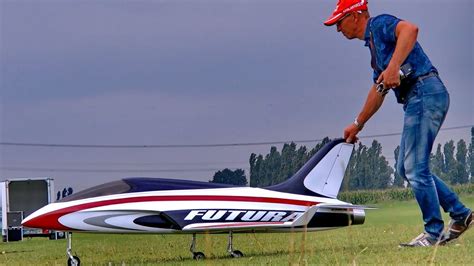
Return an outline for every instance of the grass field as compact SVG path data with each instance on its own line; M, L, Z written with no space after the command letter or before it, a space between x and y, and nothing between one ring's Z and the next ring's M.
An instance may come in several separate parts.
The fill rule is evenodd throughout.
M414 200L405 202L390 202L378 204L379 209L367 211L366 224L334 230L306 233L234 234L234 248L241 250L246 257L236 259L230 258L226 252L227 235L198 235L198 249L206 254L207 259L203 261L194 261L189 250L191 235L118 235L96 234L73 234L73 250L80 258L83 265L128 265L197 264L238 265L257 264L261 265L310 264L332 265L337 264L409 264L474 265L474 229L470 230L459 240L446 246L435 248L399 248L398 244L409 240L423 231L422 223L418 208ZM7 265L64 265L66 261L66 240L51 241L44 238L35 238L17 242L0 244L0 265ZM469 206L474 208L474 195L462 197L463 202ZM445 222L450 219L445 215Z

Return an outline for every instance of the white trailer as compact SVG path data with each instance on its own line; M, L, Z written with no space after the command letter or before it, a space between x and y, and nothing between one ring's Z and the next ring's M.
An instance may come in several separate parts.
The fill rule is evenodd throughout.
M2 208L2 238L4 242L22 240L24 236L28 237L33 236L49 236L53 234L53 232L38 229L22 227L21 223L24 217L26 217L30 214L53 201L54 183L52 178L44 177L38 178L22 178L8 179L0 182L0 188Z

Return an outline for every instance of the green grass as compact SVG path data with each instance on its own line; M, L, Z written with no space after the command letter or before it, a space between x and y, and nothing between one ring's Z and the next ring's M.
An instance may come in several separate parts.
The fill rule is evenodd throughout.
M234 234L234 248L241 250L246 257L231 260L226 252L227 235L198 235L198 249L206 254L208 260L197 262L191 259L189 249L191 235L137 235L73 234L73 250L81 259L83 265L118 265L197 264L238 265L257 264L261 265L314 264L333 265L338 264L407 264L474 265L474 230L470 230L459 240L446 246L435 248L398 248L398 243L408 241L423 231L422 223L418 208L414 201L386 202L377 205L380 209L367 211L366 224L334 230L306 233ZM0 243L0 265L64 265L66 261L66 240L51 241L41 237L18 242ZM474 195L461 197L468 206L474 207ZM450 219L445 215L445 222Z

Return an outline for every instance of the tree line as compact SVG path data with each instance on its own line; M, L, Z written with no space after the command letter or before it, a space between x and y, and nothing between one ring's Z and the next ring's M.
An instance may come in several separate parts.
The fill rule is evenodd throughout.
M403 187L407 185L405 181L389 163L382 153L382 145L374 139L369 147L361 143L356 145L346 172L341 190L383 189L391 187ZM263 187L280 183L291 177L306 161L327 143L332 140L327 137L310 149L305 146L298 147L295 143L284 144L281 152L274 146L270 147L270 152L265 155L252 153L249 158L250 170L250 187ZM469 145L462 139L455 143L452 139L443 145L438 144L430 159L432 172L448 183L453 185L457 184L474 183L474 156L473 152L474 134L474 127L471 127L471 140ZM244 170L238 169L233 171L227 168L221 171L216 172L211 182L246 186L248 182ZM394 151L396 163L398 163L399 146Z

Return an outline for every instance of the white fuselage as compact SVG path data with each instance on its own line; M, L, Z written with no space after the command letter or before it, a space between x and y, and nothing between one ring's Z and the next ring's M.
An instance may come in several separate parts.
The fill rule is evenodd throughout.
M323 229L328 227L309 227L308 224L316 213L330 213L350 215L364 215L363 210L351 208L350 204L334 199L322 197L315 197L271 191L266 189L246 187L238 188L222 188L155 191L109 195L65 202L52 203L31 214L23 222L24 226L67 231L74 231L120 233L162 233L195 232L246 231L276 231L302 228L306 226L308 230ZM344 209L333 209L329 206L348 206Z

